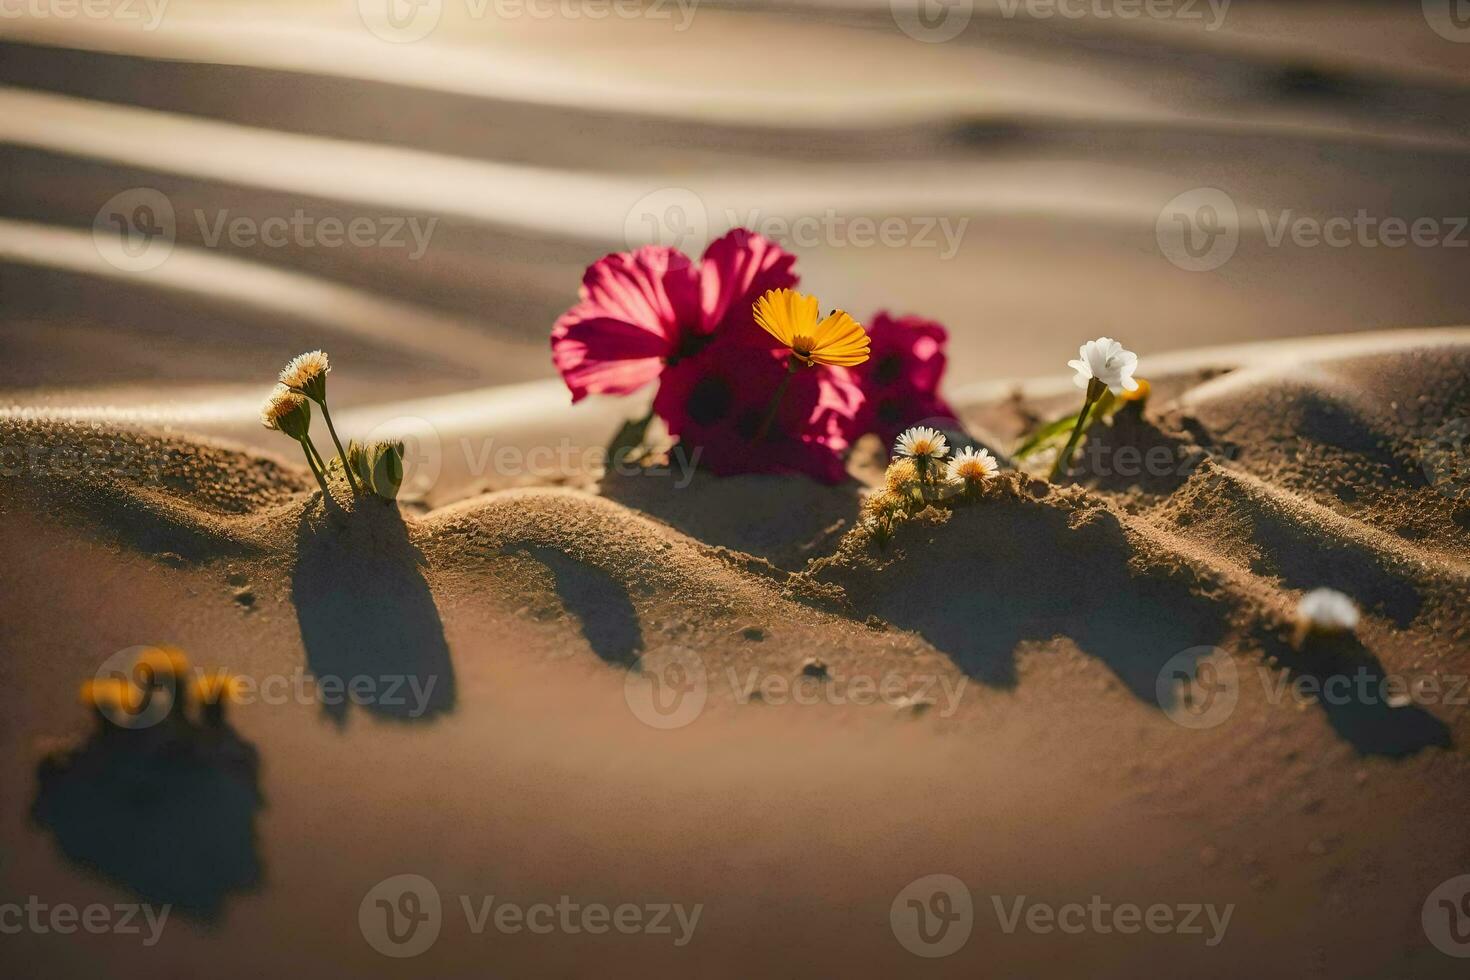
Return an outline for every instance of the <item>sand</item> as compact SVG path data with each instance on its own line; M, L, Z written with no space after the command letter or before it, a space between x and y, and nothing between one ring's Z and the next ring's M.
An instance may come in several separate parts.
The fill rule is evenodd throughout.
M405 675L429 696L399 705L247 704L231 713L240 737L260 756L259 799L210 826L254 826L247 839L211 840L195 820L179 818L165 850L214 855L214 876L144 875L104 859L83 875L62 845L68 814L33 822L22 805L6 808L9 882L84 903L136 889L156 901L194 902L145 959L89 936L64 946L74 963L117 956L123 974L207 959L228 976L270 969L391 970L357 933L357 902L382 877L423 873L447 896L703 903L704 915L689 946L638 935L609 953L591 936L475 935L452 908L442 937L414 966L452 974L491 960L508 970L578 970L610 954L623 972L766 970L898 972L909 960L888 929L888 902L909 880L936 871L957 875L978 893L975 939L941 969L1133 971L1143 949L1103 936L1003 935L988 895L1235 904L1223 943L1171 935L1146 948L1192 974L1227 975L1267 962L1283 971L1450 974L1417 925L1424 896L1465 862L1466 711L1460 703L1301 705L1279 686L1336 674L1454 679L1470 666L1464 482L1431 484L1414 449L1446 419L1467 411L1470 342L1453 332L1436 344L1224 374L1202 383L1159 377L1179 394L1150 404L1130 442L1187 445L1188 468L1163 487L1112 475L1055 488L1012 472L975 502L923 512L880 550L854 522L858 485L821 489L795 478L694 479L689 500L653 478L635 508L581 489L517 489L470 497L417 516L372 501L333 516L298 469L224 446L73 423L5 420L5 445L109 446L117 458L161 461L149 474L21 472L3 485L9 684L25 693L6 715L5 786L32 787L46 746L89 728L71 693L104 651L165 640L247 676ZM642 723L624 695L630 668L681 652L696 651L708 673L708 700L692 724L665 732ZM1238 703L1222 723L1195 731L1175 723L1155 682L1167 661L1217 656L1238 670ZM1324 584L1357 596L1366 616L1355 641L1296 650L1289 635L1296 596ZM780 547L759 518L782 501L813 542ZM21 962L59 963L57 936L17 937ZM826 665L817 705L790 700L809 657ZM892 690L866 704L854 678L886 679Z
M1467 69L1411 5L1238 4L1218 33L1118 20L1031 24L982 3L957 43L920 44L894 30L885 3L705 5L675 45L659 22L447 21L427 42L386 47L360 28L354 4L174 3L156 32L112 20L6 19L0 59L0 683L0 927L7 902L170 904L162 934L0 933L4 961L21 976L909 975L1460 976L1424 927L1436 887L1470 871L1470 682L1470 290L1461 249L1272 247L1253 214L1451 216L1465 207ZM643 402L569 401L547 362L546 333L588 261L622 247L646 194L692 193L706 217L884 216L969 222L956 250L859 248L844 238L794 246L805 285L864 314L882 307L941 318L952 330L946 390L976 438L1004 452L1035 422L1076 408L1062 365L1082 339L1109 332L1140 352L1153 397L1093 433L1071 478L1055 486L1009 467L976 499L927 508L880 545L858 519L884 450L864 441L845 484L660 471L606 473L588 459ZM255 422L260 396L289 355L329 348L334 415L344 434L406 437L409 473L399 504L322 497L291 443ZM130 742L102 739L76 690L110 655L145 644L172 644L259 687L214 731L164 723ZM316 216L438 219L428 251L208 244L193 212L267 218L301 208ZM1235 254L1220 270L1190 273L1160 255L1154 224L1172 197L1201 185L1224 188L1244 217ZM142 273L110 265L91 228L104 201L139 185L164 191L179 216L173 254ZM673 905L700 917L666 932L503 931L476 918L489 896L498 904ZM1006 928L1012 908L1094 903L1229 910L1228 922L1162 934ZM374 948L374 888L405 873L432 881L443 904L439 938L409 960ZM921 959L901 937L911 882L953 875L974 904L967 942L948 956ZM1341 589L1363 610L1355 634L1295 640L1297 600L1317 587ZM321 686L336 676L372 684L358 704ZM682 670L699 695L662 702ZM838 44L851 56L837 64L808 55ZM745 72L753 56L790 74ZM1347 698L1311 693L1351 679Z

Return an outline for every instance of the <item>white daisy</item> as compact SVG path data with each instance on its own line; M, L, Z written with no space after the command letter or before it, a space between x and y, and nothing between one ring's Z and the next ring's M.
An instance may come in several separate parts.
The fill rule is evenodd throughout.
M941 461L948 453L947 438L937 430L929 427L917 426L904 431L897 439L894 452L895 458L910 458L920 465Z
M1082 345L1079 349L1079 359L1069 360L1068 365L1076 371L1074 382L1078 388L1087 389L1092 379L1105 385L1116 395L1137 390L1138 384L1132 376L1137 366L1138 359L1136 354L1123 348L1120 342L1107 337L1100 337Z
M1325 633L1345 633L1355 631L1360 618L1359 609L1351 598L1339 591L1328 588L1319 588L1305 594L1298 603L1297 616L1299 624L1307 630Z
M998 463L988 450L966 447L954 456L948 463L948 475L951 480L964 482L968 485L978 484L997 474L999 469Z

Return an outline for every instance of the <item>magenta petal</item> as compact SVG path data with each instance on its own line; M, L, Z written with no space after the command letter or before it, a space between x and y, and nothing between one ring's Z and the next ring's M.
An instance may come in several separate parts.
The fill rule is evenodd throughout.
M885 442L890 442L906 427L916 424L931 424L954 417L953 411L938 393L946 365L947 330L936 322L913 316L894 317L880 310L867 325L872 347L869 360L854 370L866 401L859 429L878 433Z
M709 333L728 321L749 321L754 301L767 290L795 286L799 280L792 270L795 257L767 239L746 229L735 229L709 245L703 256L700 281L703 331Z
M671 339L676 335L682 312L693 312L690 307L698 271L687 257L671 248L648 246L631 253L611 253L589 267L584 274L582 287L583 305L596 308L602 315L662 332Z
M634 252L607 255L585 270L581 292L582 300L559 319L551 334L554 363L577 401L589 394L628 394L657 377L664 361L679 352L686 331L697 328L702 320L698 300L698 270L685 255L669 248L645 247Z
M552 334L553 363L562 375L576 402L589 394L628 394L657 378L669 347L668 337L638 325L606 317L577 318L578 311L586 311L586 307L578 307L559 320Z

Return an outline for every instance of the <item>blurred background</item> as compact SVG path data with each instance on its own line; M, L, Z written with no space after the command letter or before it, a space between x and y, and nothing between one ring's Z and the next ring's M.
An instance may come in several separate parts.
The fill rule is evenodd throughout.
M676 0L13 0L1 17L0 392L13 403L149 409L173 421L256 441L253 410L278 364L303 348L330 348L346 405L471 393L455 410L480 414L566 402L548 362L547 331L574 298L582 268L605 253L656 240L695 253L730 226L751 226L794 250L805 288L865 319L881 309L937 318L953 331L949 386L1060 373L1080 339L1106 332L1149 354L1270 338L1470 323L1470 14L1460 0L1319 3L1278 0L808 0L739 3ZM532 384L508 402L493 395L506 384Z

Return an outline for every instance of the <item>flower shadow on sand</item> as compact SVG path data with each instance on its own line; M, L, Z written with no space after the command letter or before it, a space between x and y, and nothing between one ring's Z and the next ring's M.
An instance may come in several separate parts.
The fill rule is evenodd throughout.
M319 507L305 512L297 529L297 558L291 589L308 665L320 685L329 680L338 689L323 699L323 711L341 725L351 703L387 718L421 722L453 709L456 701L455 674L437 608L420 569L425 559L411 541L398 508L380 500L359 500L354 511L327 517ZM354 679L369 679L371 696L352 697Z
M1165 666L1193 671L1173 658L1196 647L1203 655L1231 634L1230 605L1211 597L1189 570L1156 556L1140 566L1135 548L1114 515L1101 510L1079 513L1034 502L994 500L956 511L944 527L905 527L889 550L906 552L897 565L859 575L844 584L862 612L873 612L894 625L916 631L976 680L1003 689L1017 685L1016 652L1018 645L1066 636L1085 654L1103 662L1135 697L1161 708L1159 676ZM1447 742L1447 732L1440 721L1420 709L1360 703L1323 706L1329 724L1360 753L1398 755ZM1305 662L1276 639L1259 641L1289 670L1305 671ZM1380 677L1383 667L1364 649L1354 662ZM1240 685L1256 684L1256 671L1242 662ZM962 600L936 603L934 597L956 595L956 583L962 584Z
M566 612L580 623L584 636L596 655L609 664L633 667L643 650L643 635L636 610L623 585L602 569L578 560L555 548L527 546L523 553L545 566L553 577L556 591Z
M689 478L676 469L671 476L658 471L628 474L609 473L602 482L602 496L650 515L707 544L726 547L762 558L787 571L801 570L809 559L830 551L839 535L855 523L860 506L859 487L854 481L831 487L802 477L765 475L718 477L696 472Z
M136 730L102 727L81 747L52 753L40 763L32 820L55 835L59 848L70 859L124 885L147 902L172 905L197 918L211 921L219 916L226 894L255 887L262 875L256 848L255 815L261 804L256 750L227 726L206 729L182 728L171 718L156 727Z
M1281 640L1268 641L1265 651L1275 659L1289 685L1305 680L1313 682L1310 689L1325 692L1317 701L1334 730L1361 753L1395 757L1407 755L1427 747L1451 747L1453 740L1449 726L1424 708L1412 702L1396 708L1388 704L1384 695L1386 673L1380 661L1353 634L1309 639L1301 651ZM1368 696L1332 694L1335 685L1349 684L1366 689Z

